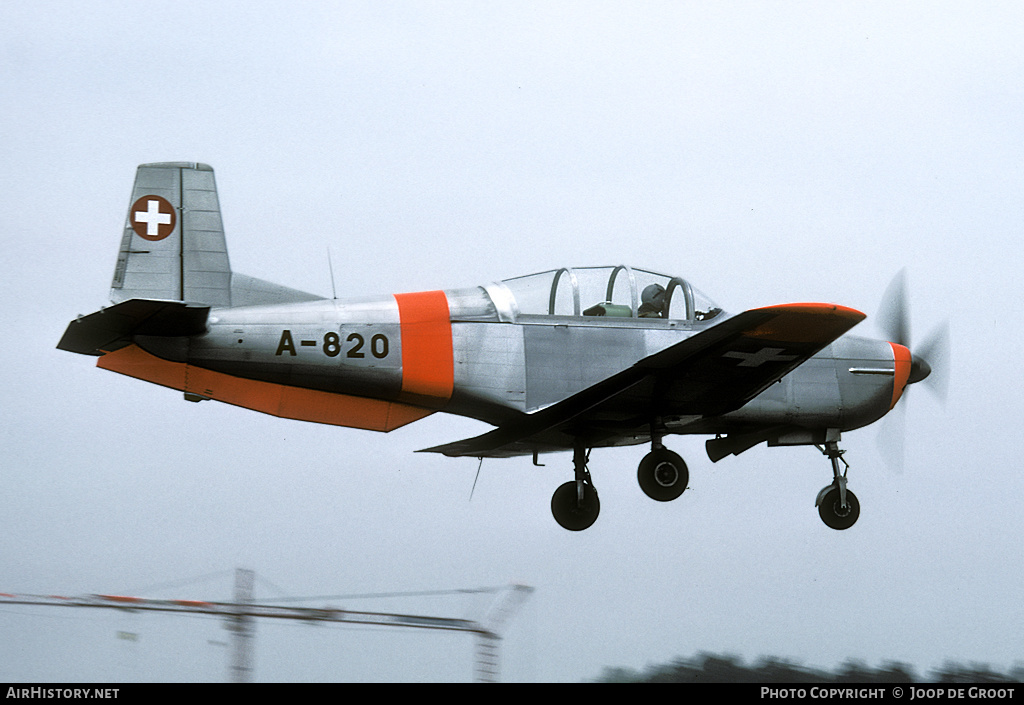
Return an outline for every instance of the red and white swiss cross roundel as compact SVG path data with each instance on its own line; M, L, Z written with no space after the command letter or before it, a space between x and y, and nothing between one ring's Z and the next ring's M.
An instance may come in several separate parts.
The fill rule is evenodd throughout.
M165 198L154 195L147 195L136 200L129 211L129 219L133 229L141 237L150 241L158 241L164 239L173 232L176 222L176 215L174 207Z

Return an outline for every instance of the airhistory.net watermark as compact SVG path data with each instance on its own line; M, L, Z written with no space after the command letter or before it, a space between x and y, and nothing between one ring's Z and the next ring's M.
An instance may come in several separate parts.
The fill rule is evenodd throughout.
M7 687L5 698L33 699L117 699L119 688L65 688L43 687Z

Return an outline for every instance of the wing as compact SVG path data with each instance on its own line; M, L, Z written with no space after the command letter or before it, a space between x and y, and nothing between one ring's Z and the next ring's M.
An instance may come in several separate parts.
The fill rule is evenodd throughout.
M423 450L452 456L504 457L571 448L575 438L585 438L589 446L608 445L650 422L653 417L668 415L711 417L735 411L865 318L862 312L831 304L808 303L783 305L749 310L643 359L624 370L572 396L533 413L525 414L481 436Z

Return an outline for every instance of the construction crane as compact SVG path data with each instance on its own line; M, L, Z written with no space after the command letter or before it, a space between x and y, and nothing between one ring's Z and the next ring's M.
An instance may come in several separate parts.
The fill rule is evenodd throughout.
M327 607L318 608L263 604L254 600L255 572L245 569L236 569L233 602L212 602L195 600L155 599L121 595L96 594L77 597L0 593L0 605L35 605L116 609L132 611L214 615L223 617L232 636L229 667L229 680L240 683L251 682L253 673L255 625L258 618L324 622L463 632L474 634L476 641L474 675L478 682L497 682L500 678L499 646L501 639L500 631L533 591L533 587L517 584L506 586L483 620L383 612L357 611Z

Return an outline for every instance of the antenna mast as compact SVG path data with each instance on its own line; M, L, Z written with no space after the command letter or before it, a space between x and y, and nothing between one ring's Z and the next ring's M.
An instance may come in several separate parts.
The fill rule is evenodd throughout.
M332 287L332 298L336 300L337 298L336 291L334 274L333 269L332 260L330 247L327 247L327 254Z

